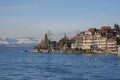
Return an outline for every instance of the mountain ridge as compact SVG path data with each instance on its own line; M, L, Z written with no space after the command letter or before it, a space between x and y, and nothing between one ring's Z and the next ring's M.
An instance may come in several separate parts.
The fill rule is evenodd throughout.
M39 44L39 39L27 37L25 38L0 38L0 47L1 47L5 46L3 47L10 46L8 47L13 46L11 47L16 46L14 47L23 46L33 46Z

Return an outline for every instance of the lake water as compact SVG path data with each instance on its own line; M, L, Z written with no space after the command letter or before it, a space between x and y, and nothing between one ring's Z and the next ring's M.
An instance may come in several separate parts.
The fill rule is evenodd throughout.
M62 54L58 53L54 54L45 54L41 53L37 54L31 52L25 53L26 52L21 52L22 48L0 48L0 80L97 80L102 79L106 80L114 79L118 79L120 80L120 59L115 56L117 55L97 55L79 54Z

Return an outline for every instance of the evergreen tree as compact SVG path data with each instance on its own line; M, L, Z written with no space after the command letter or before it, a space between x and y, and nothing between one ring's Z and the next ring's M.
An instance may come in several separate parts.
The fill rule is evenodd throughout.
M114 25L115 30L116 29L120 28L119 27L119 26L116 22Z
M117 45L120 45L120 38L117 38Z

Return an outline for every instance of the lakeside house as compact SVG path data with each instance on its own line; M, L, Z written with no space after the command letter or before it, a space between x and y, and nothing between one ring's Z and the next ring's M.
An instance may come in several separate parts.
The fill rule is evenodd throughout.
M64 52L77 52L75 51L79 52L83 51L84 52L100 52L104 53L107 52L112 53L117 51L117 45L120 45L120 29L119 25L115 24L113 29L112 27L111 29L111 26L102 26L101 29L91 28L90 28L86 31L81 32L77 34L74 36L72 37L74 38L69 39L66 34L63 35L65 36L58 41L59 42L54 41L50 41L47 37L47 34L45 34L45 39L41 41L41 43L33 48L37 51L49 52L50 51L62 50Z
M73 44L75 49L75 47L77 48L79 47L75 44L79 41L80 43L78 44L82 44L78 46L82 48L82 51L89 51L87 52L91 51L95 51L110 52L116 52L117 50L117 46L120 42L120 27L114 28L116 27L112 28L110 27L112 26L102 26L101 29L91 28L86 31L83 32L76 35L77 36L74 36L78 38L75 38L75 42L77 42Z

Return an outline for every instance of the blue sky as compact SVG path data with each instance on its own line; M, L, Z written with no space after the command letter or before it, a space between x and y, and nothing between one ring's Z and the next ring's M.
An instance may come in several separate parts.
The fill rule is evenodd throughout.
M113 26L115 22L116 23L120 24L120 0L0 0L0 37L34 37L38 38L48 31L48 30L54 33L58 34L63 32L64 33L71 33L71 34L76 32L85 30L91 27L93 27L100 28L101 26L108 25Z

